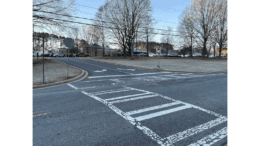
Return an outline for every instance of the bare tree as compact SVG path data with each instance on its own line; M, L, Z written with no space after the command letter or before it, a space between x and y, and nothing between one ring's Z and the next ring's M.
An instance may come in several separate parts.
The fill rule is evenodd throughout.
M105 9L109 8L108 7L108 3L103 4L105 5L99 7L97 12L95 16L96 18L97 19L101 21L94 21L94 24L102 26L106 25L105 24ZM98 28L100 33L97 34L100 35L100 44L102 44L103 48L103 58L105 55L104 56L105 50L105 37L106 39L105 34L106 28L102 27L96 27Z
M219 48L219 56L221 59L221 54L222 48L226 47L227 45L227 40L228 38L227 33L228 29L227 28L227 0L219 0L219 4L221 7L221 9L218 16L218 23L217 27L212 33L212 37L214 42L218 44Z
M143 27L144 26L145 28L144 29L145 33L144 34L146 41L146 47L147 53L147 57L149 57L149 53L148 52L149 50L148 45L150 41L152 41L155 36L154 30L154 26L156 23L155 19L152 18L151 13L150 16L145 16L147 17L143 19L144 23ZM141 37L143 36L140 32Z
M179 17L180 21L180 22L178 26L178 30L179 34L190 47L190 57L192 57L192 50L193 42L195 38L196 34L195 30L194 19L193 21L194 17L191 14L191 12L189 8L186 8L186 10L182 12L182 14L180 18ZM187 39L190 39L190 41L187 41Z
M124 48L124 54L126 54L126 49L127 49L129 53L133 58L133 52L132 48L133 46L133 42L136 37L136 30L141 31L145 29L140 27L145 25L143 20L146 16L150 17L149 13L150 13L152 9L150 0L110 0L105 3L103 9L103 15L104 13L103 21L105 21L104 26L110 27L106 32L106 36L108 36L112 39L116 40L121 48Z
M199 36L198 39L198 44L199 42L203 44L203 53L202 51L203 57L205 57L206 51L206 47L208 39L211 34L217 27L219 23L218 22L218 16L220 12L221 8L222 5L218 2L221 0L193 0L191 3L191 5L189 7L191 14L192 15L194 19L192 19L194 24L196 27L194 28L196 32Z
M174 37L173 28L169 26L168 25L167 30L164 31L164 35L165 33L166 35L161 36L161 43L166 43L166 55L165 58L167 56L168 58L169 45L167 44L173 44L174 42Z
M36 29L44 31L56 31L56 33L60 33L60 32L65 30L65 28L69 26L73 27L71 24L66 22L56 20L62 18L62 20L72 20L73 18L54 14L61 14L70 16L74 13L75 9L74 7L75 5L75 0L33 0L33 23L35 28L36 26Z

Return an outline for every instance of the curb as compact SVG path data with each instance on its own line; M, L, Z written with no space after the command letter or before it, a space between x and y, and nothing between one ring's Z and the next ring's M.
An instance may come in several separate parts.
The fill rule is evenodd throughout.
M38 89L50 87L60 85L67 83L78 81L83 79L87 77L88 76L88 72L78 68L70 65L72 67L76 69L81 70L81 74L73 78L66 80L56 82L52 83L45 84L39 85L37 85L33 86L33 89ZM68 64L58 61L59 62L67 65ZM53 60L56 61L58 60Z
M145 70L152 71L166 72L177 73L187 73L202 74L213 74L228 73L224 71L212 72L195 72L179 71L175 71L163 69L153 68L153 69L141 67L138 67L129 65L125 65L114 63L104 61L98 60L90 59L89 60L96 61L109 64L117 65L127 67L132 67L132 68ZM87 60L89 59L87 59L85 59Z

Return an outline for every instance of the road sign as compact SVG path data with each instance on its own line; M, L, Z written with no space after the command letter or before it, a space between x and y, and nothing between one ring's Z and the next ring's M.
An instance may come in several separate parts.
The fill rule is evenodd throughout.
M63 44L64 43L66 47L72 48L74 45L74 40L71 38L67 38L63 40Z

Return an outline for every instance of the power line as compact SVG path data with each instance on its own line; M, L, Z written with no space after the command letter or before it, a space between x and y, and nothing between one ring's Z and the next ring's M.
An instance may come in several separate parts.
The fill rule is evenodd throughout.
M83 5L77 4L76 5L80 6L87 7L95 9L99 10L98 9L98 8L91 7ZM162 21L162 22L174 24L174 23L163 20L156 20L158 21ZM160 7L160 6L155 5L155 6ZM168 8L162 7L166 9ZM93 15L95 14L91 14L89 15ZM83 11L82 13L84 13ZM143 18L145 18L144 16ZM77 9L77 11L78 11L78 10ZM180 10L179 9L179 11L180 11ZM81 12L81 11L80 10L80 12Z
M108 22L100 20L98 20L87 18L80 17L67 15L54 13L53 12L41 11L38 10L37 12L50 13L55 15L59 15L68 17L72 17L76 18L89 20L101 22L106 23L116 24L117 23ZM161 29L152 29L155 30L167 31L169 30ZM139 27L141 28L145 28L145 29L148 27ZM174 32L178 32L176 31L171 31Z
M173 9L160 6L156 5L151 5L154 6L166 9L172 10L176 10L176 9ZM100 9L98 8L92 7L78 4L74 4L76 5L86 7L96 9ZM177 10L177 11L181 11L179 10Z
M75 22L66 20L59 19L49 18L50 19L61 21L65 22L69 22L73 23L82 24L88 25L101 27L113 29L118 29L120 28L116 28L104 26L91 24L79 22ZM155 33L149 33L152 34L166 35L175 36L181 36L179 35L173 35L169 34ZM140 31L134 31L136 32L145 33L147 32ZM35 16L35 17L44 18L44 17L39 16ZM195 36L193 37L197 37L199 36ZM124 29L119 29L122 30Z

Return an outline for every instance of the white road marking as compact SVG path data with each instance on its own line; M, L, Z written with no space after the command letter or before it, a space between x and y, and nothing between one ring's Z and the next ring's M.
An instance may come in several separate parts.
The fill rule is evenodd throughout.
M126 98L130 97L143 95L150 94L152 93L148 92L147 93L137 94L124 96L112 98L106 99L104 100L108 101L120 99Z
M203 138L192 144L188 145L189 146L196 146L205 145L209 146L213 144L226 137L227 135L227 127L224 127L224 128L214 133Z
M182 132L177 133L171 136L167 137L167 139L171 140L172 143L176 143L176 142L181 140L198 133L211 128L222 123L227 121L227 119L225 118L218 118L216 119L203 124L189 129Z
M129 91L132 89L128 89L122 88L124 89L114 90L110 90L98 92L90 93L94 95L99 95L111 93L115 93L120 92Z
M82 82L91 82L104 81L108 81L106 80L92 80L90 81L79 81Z
M164 146L163 141L162 143L163 139L164 138L162 138L158 135L148 128L142 125L141 124L140 122L136 121L130 116L126 114L122 111L116 107L114 106L110 103L98 97L86 92L82 91L82 93L99 101L106 105L116 113L122 117L133 125L140 130L145 134L151 138L151 139L155 141L159 144Z
M169 73L167 72L162 72L160 73L148 73L138 74L124 75L115 75L101 76L91 76L91 78L100 78L111 77L115 77L128 76L139 76L143 75L156 74Z
M130 101L135 100L147 98L154 97L158 96L156 95L149 95L147 96L143 96L132 98L130 98L122 100L118 100L110 102L112 104L117 103Z
M166 77L171 77L179 79L190 78L202 77L206 75L192 75L186 76L188 75L184 76L186 75L183 76L173 75L160 75Z
M73 60L72 58L72 61L78 62L91 65L94 66L102 68L106 68L106 69L115 71L125 73L129 74L126 72L120 71L113 69L101 66L96 65L94 64L83 62L77 60Z
M66 84L69 86L77 90L78 88L70 84Z
M137 110L128 112L125 114L130 115L141 113L148 111L154 110L167 107L175 105L180 104L180 102L171 102L173 103L164 104L160 105L147 108Z
M163 96L163 95L152 92L150 93L152 94L156 94L156 95L169 100L179 102L182 104L184 104L192 106L192 108L194 108L202 111L215 116L221 118L228 118L226 117L216 113L209 110L204 109L200 107L187 103L177 100L171 98L166 96ZM123 86L127 89L134 90L142 92L148 92L145 90L137 89L130 87Z
M93 72L104 72L108 70L104 69L102 70L98 70Z
M194 73L186 73L184 74L179 74L182 75L189 75Z
M182 110L189 108L191 108L191 106L189 105L185 105L183 106L171 109L158 112L142 116L134 118L138 121L141 121L149 119L160 116L168 114L174 112Z
M198 133L213 127L227 121L227 117L221 115L213 112L194 105L180 101L171 98L166 96L148 91L137 89L130 87L122 86L125 88L122 88L124 89L103 91L94 93L87 93L83 91L81 92L99 101L108 106L115 112L121 116L132 124L139 129L143 131L144 134L148 135L152 139L162 146L169 146L169 145L181 140ZM141 123L137 120L142 120L146 119L151 118L165 114L174 112L173 110L179 111L180 109L185 107L186 110L186 108L191 108L191 107L205 112L218 117L217 119L208 122L198 126L189 129L184 131L165 138L162 138L155 133L153 131L146 127L141 125ZM120 110L116 107L112 105L112 103L124 101L137 100L137 98L142 98L146 96L141 97L133 98L122 100L118 100L111 102L109 102L94 95L107 94L107 93L122 92L126 90L128 91L131 90L141 91L143 92L153 94L152 96L159 96L166 99L173 101L180 104L184 104L185 106L175 108L168 110L163 111L134 118L127 114L131 113L132 112L125 113ZM148 108L135 111L133 112L144 112L140 110L146 110L148 111L155 107L151 107L149 108L151 109ZM215 138L213 142L216 142ZM157 107L161 106L160 105L158 106L154 106Z
M137 69L125 69L117 68L117 70L128 70L135 71Z

